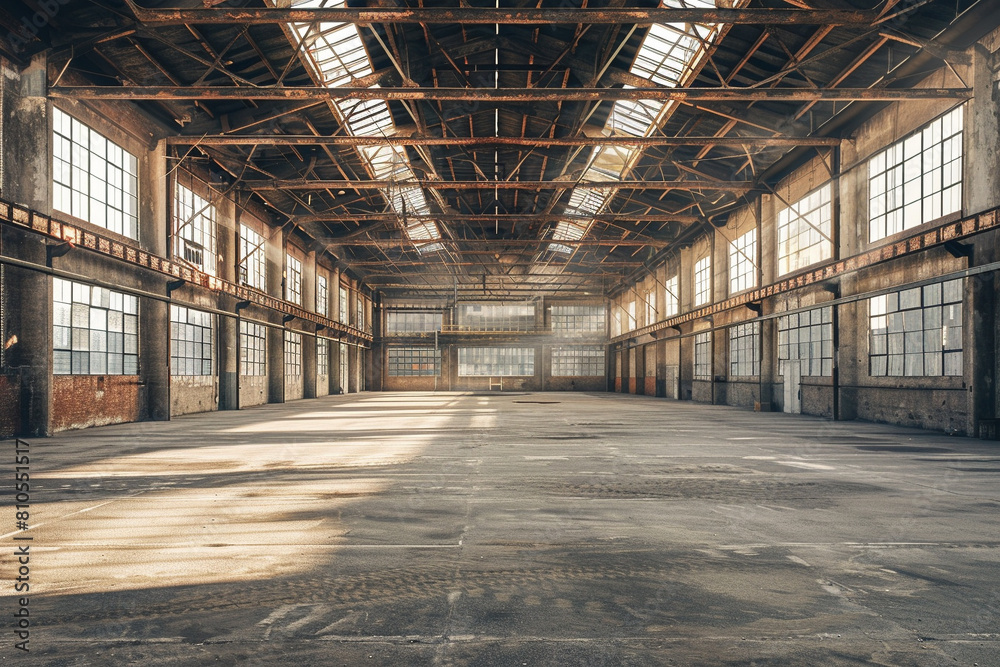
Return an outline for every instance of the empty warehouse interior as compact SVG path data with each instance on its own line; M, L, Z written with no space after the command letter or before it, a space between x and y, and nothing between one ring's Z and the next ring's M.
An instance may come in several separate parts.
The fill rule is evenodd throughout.
M20 616L0 657L32 651L47 664L438 664L442 665L993 664L997 661L1000 389L1000 5L992 0L505 0L457 2L332 0L11 0L0 7L0 436L11 449L9 550L32 548L30 587L7 562L5 601Z

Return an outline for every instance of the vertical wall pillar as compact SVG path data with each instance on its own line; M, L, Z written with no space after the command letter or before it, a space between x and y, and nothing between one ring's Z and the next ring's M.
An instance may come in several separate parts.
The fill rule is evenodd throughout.
M268 403L285 403L284 337L285 328L269 326L266 331L266 348L268 383Z
M218 316L217 346L219 381L219 410L239 410L238 387L239 379L238 356L238 325L235 317ZM236 264L239 252L238 237L239 211L232 199L224 198L217 203L219 226L217 237L217 276L236 283Z
M153 299L140 299L139 313L140 348L140 371L145 392L146 411L149 419L155 421L170 420L169 303ZM153 253L163 256L167 255L168 198L166 168L166 144L162 141L149 152L141 173L149 174L142 184L145 195L139 199L139 244ZM147 285L150 291L165 293L165 280L158 276L149 278Z
M49 435L52 415L52 376L51 372L52 330L51 314L52 310L51 281L46 274L8 266L4 269L7 306L6 334L18 340L8 351L8 366L20 375L20 428L25 435L42 436ZM6 197L42 212L50 211L51 179L49 171L50 141L50 117L46 91L46 58L38 55L21 74L19 80L7 80L3 87L4 159L5 163L3 189ZM16 247L19 258L38 264L46 264L46 245L40 239L5 229L4 248Z

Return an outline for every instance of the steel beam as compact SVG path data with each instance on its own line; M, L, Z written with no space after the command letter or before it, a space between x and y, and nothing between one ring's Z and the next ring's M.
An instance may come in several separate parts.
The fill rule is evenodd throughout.
M169 145L228 146L261 145L288 146L312 145L355 146L444 146L467 147L494 146L542 147L613 146L665 147L680 146L726 146L742 148L748 146L796 147L803 146L839 146L841 139L834 137L741 137L737 136L723 137L608 136L592 137L583 136L565 137L521 137L505 136L501 137L367 136L342 136L224 134L201 136L167 136L164 141Z
M555 244L574 247L578 246L591 247L597 246L604 247L626 246L633 247L665 247L673 242L647 239L613 239L601 238L574 240L538 239L491 239L479 238L471 239L451 238L410 240L405 238L391 239L317 239L329 246L362 247L370 247L387 249L396 248L406 248L437 243L445 245L454 245L471 246L484 245L498 253L521 247L534 247L542 245Z
M460 101L489 103L642 100L674 100L687 102L824 101L881 101L967 99L973 96L971 88L732 88L675 88L667 87L631 88L478 88L387 87L379 88L333 87L171 86L57 86L49 89L50 98L112 100L299 100L328 99Z
M632 181L584 182L562 180L558 181L449 181L427 180L402 181L384 180L340 180L295 179L267 181L245 181L242 185L254 191L297 190L323 190L396 189L416 187L439 190L471 190L486 189L509 190L545 190L566 189L613 190L626 189L700 191L704 190L745 192L758 186L750 181L727 182L705 181Z
M616 222L659 223L674 222L686 225L706 221L702 216L675 214L604 213L592 215L558 214L550 213L502 214L470 214L443 214L409 215L405 216L406 221L467 222L553 222L563 220L573 220L607 222ZM295 224L303 224L328 222L333 223L360 222L391 222L401 220L405 217L399 213L363 213L323 214L291 216L289 221Z
M478 24L483 25L602 24L606 25L668 23L799 25L872 25L878 18L877 12L845 10L682 8L577 9L563 8L530 8L508 9L480 8L355 8L351 7L327 8L264 8L146 9L135 7L134 11L138 22L151 25L212 24L230 24L251 25L311 22L376 24Z

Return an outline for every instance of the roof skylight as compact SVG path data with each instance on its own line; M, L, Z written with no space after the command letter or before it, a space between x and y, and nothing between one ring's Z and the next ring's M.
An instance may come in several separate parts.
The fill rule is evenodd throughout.
M719 33L719 25L683 24L652 24L638 51L629 72L661 86L676 87L689 81L699 69L708 49ZM673 108L676 103L653 100L621 100L614 103L604 130L605 135L649 136L661 123L663 119ZM623 180L642 154L642 147L629 148L605 146L593 149L591 159L580 180L586 182ZM597 214L616 195L616 190L597 191L591 190L580 196L581 188L573 189L567 209L571 213ZM561 221L554 226L552 238L556 240L570 238L564 235L570 227L584 230L579 239L588 231L592 223ZM661 6L669 8L699 7L715 8L715 0L663 0ZM569 254L573 249L564 244L550 243L548 250ZM747 0L740 0L735 6L745 5ZM587 201L586 208L579 204Z
M306 51L319 79L329 87L348 86L355 80L373 73L373 69L356 24L320 22L316 24L300 23L292 24L293 31L306 46ZM415 185L407 187L406 182L416 180L402 147L386 146L360 146L358 151L376 179L399 183L398 187L381 190L393 211L403 217L404 231L420 252L429 252L443 249L443 244L432 242L441 238L440 229L435 221L406 222L406 215L429 215L430 211L423 190ZM392 136L395 130L388 104L383 100L346 100L332 101L350 134L354 136ZM345 7L345 0L293 0L292 7L301 8Z

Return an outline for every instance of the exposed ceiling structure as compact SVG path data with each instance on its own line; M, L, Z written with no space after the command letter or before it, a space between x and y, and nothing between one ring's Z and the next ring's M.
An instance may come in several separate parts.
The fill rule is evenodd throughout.
M799 1L634 0L436 3L413 0L390 3L326 0L220 0L70 0L13 55L21 59L48 50L51 97L134 101L160 122L172 162L219 170L241 199L257 198L272 210L276 224L288 224L334 254L373 287L390 296L466 294L489 298L525 298L546 294L608 294L637 272L776 181L799 163L836 147L860 122L891 101L935 98L961 100L971 95L967 88L915 89L913 84L935 68L969 62L962 50L997 22L998 4L989 0L843 2ZM11 31L39 8L30 0L0 14Z

